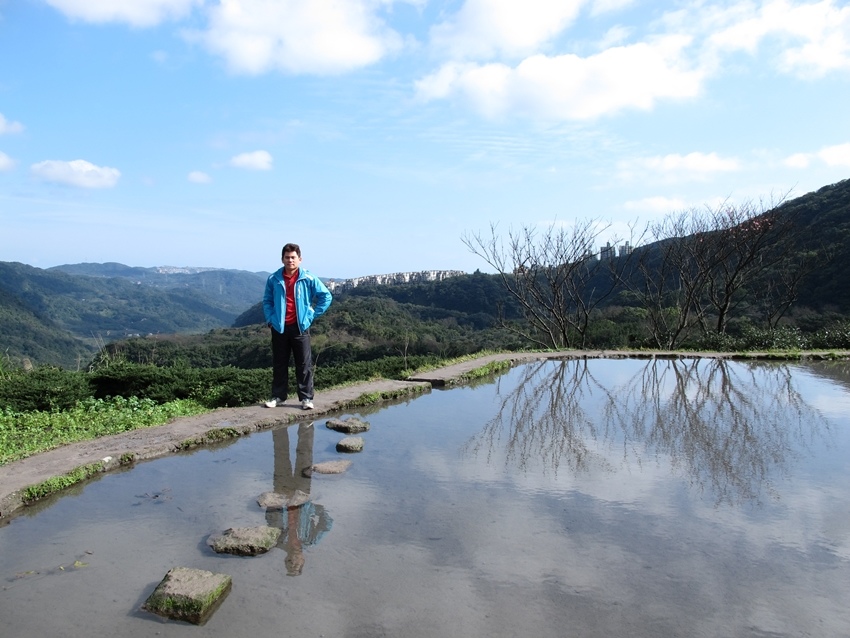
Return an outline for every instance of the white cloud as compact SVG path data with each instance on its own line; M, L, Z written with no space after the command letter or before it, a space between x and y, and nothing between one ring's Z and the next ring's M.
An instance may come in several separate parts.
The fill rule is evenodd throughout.
M243 168L251 170L271 170L273 161L272 155L263 149L258 151L248 152L237 155L231 158L230 165L234 167Z
M625 202L623 208L629 211L646 212L654 214L666 214L674 211L685 210L688 206L684 199L676 198L671 198L664 196L656 196Z
M85 188L109 188L115 186L121 174L118 169L107 167L99 167L84 160L62 161L48 160L31 165L31 171L39 178L47 181Z
M811 163L814 156L808 153L797 153L790 156L783 161L783 164L791 168L807 168Z
M202 184L211 183L212 179L209 175L201 171L191 171L187 177L188 181L195 183Z
M597 44L597 49L602 50L626 43L633 30L632 28L621 26L623 25L615 25L606 32L601 40Z
M724 158L715 153L693 152L685 155L676 154L628 159L618 163L618 175L620 179L625 181L646 180L651 179L656 181L671 182L706 179L715 174L733 172L741 169L741 162L736 158Z
M12 170L15 167L16 163L13 159L1 151L0 152L0 172Z
M7 120L1 112L0 114L0 135L5 134L19 133L23 131L24 127L20 122L12 121Z
M187 38L201 42L212 53L223 57L231 72L254 75L276 70L292 73L335 74L363 67L374 63L401 46L401 37L386 26L376 13L384 2L376 0L222 0L209 9L209 25L203 32L186 32Z
M450 63L416 83L417 95L425 100L459 97L469 102L475 110L489 117L499 117L510 114L560 120L587 120L629 109L651 109L660 99L682 99L695 97L701 90L703 75L699 69L692 69L682 64L683 53L691 38L670 36L654 41L612 48L595 55L583 58L572 54L551 57L537 55L527 58L515 67L494 63L481 65L468 63Z
M182 18L190 13L194 6L202 6L205 0L45 0L45 2L70 18L95 23L120 22L139 27L149 27L170 19Z
M635 0L593 0L591 8L591 15L597 16L600 15L613 12L620 11L633 4L634 4Z
M831 167L850 167L850 143L841 144L825 147L815 153L796 153L786 158L783 162L787 167L802 169L808 168L812 163L818 160Z
M431 42L435 48L455 59L486 59L499 54L510 56L525 56L537 52L540 46L564 30L575 18L587 0L527 0L520 2L513 0L467 0L459 12L448 20L431 28Z
M743 50L754 54L765 41L777 42L779 47L777 65L781 71L805 77L820 77L834 70L850 70L850 6L837 6L835 0L825 0L803 3L786 0L773 0L757 6L751 3L736 7L722 14L717 20L726 20L732 24L718 29L709 39L711 44L721 50Z
M819 158L829 166L845 166L850 167L850 142L845 144L837 145L824 148L818 154Z
M715 153L707 153L693 152L686 155L674 154L645 158L641 162L649 169L662 172L679 172L702 173L729 172L740 169L740 162L734 158L723 158Z

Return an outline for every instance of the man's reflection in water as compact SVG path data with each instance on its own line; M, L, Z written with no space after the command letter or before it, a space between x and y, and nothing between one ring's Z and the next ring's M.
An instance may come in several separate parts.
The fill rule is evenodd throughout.
M288 575L296 576L302 573L304 562L303 546L316 544L332 525L332 520L322 505L313 503L310 494L311 479L308 471L313 464L313 452L314 432L313 423L298 424L295 459L294 466L290 454L290 441L289 428L280 428L273 430L274 464L273 492L283 496L283 509L267 508L266 518L269 525L279 527L283 532L277 545L288 553L285 562Z

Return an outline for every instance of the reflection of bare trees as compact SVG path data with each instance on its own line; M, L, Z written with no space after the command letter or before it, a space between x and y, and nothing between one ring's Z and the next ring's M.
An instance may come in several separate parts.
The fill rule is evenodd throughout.
M597 384L588 371L586 359L553 366L551 362L530 363L519 369L523 375L516 387L502 399L497 415L487 423L483 431L469 441L466 448L475 453L486 452L490 459L503 444L508 463L525 469L530 460L542 460L545 466L558 471L561 462L566 462L571 470L586 470L595 455L588 443L598 436L598 415L588 411L583 400ZM600 456L595 461L605 461Z
M503 445L507 463L525 469L530 461L540 461L557 472L565 462L572 471L588 470L591 463L608 468L616 453L640 465L663 455L696 485L714 494L718 503L758 500L774 476L786 472L788 462L826 428L826 420L799 395L788 366L732 362L716 359L653 359L629 380L612 387L593 375L587 360L566 361L561 364L542 363L525 366L520 383L502 399L497 415L466 446L472 452L486 451L491 458Z

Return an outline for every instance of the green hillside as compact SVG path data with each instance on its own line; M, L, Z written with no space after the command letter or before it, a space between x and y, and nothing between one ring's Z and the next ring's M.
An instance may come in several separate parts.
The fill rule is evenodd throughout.
M66 265L44 270L18 263L0 262L0 354L7 364L20 365L26 356L35 364L52 363L73 369L93 354L98 346L113 342L131 360L149 363L190 362L194 365L261 367L269 364L267 337L260 303L267 274L207 268L137 268L114 263ZM331 311L314 327L316 353L323 361L349 361L401 354L441 354L454 357L484 348L528 347L506 331L494 329L498 316L510 321L521 320L521 312L505 292L498 276L478 272L437 282L361 287L336 295ZM792 326L819 329L835 320L850 317L850 289L845 272L850 264L850 180L845 180L790 201L780 207L796 220L795 251L826 256L802 283L798 299L787 316ZM596 312L592 343L614 346L641 343L641 310L626 294L612 294ZM651 253L654 244L639 248ZM747 313L746 302L738 312Z
M50 272L57 271L72 275L79 275L97 278L111 278L123 280L140 285L165 290L184 291L191 290L215 308L238 314L261 298L268 273L212 268L179 268L161 267L153 268L133 267L118 263L109 262L104 264L86 263L62 265L47 269Z
M35 364L50 364L74 369L79 365L83 365L93 357L95 349L61 328L47 317L38 315L18 298L0 287L0 356L5 361L11 361L16 367L23 363L24 358Z
M798 239L798 250L816 250L830 254L830 260L809 275L802 289L797 305L821 312L831 311L850 316L850 286L847 273L850 266L850 178L823 188L786 203L782 208L796 216L801 229Z
M15 364L27 357L35 364L52 363L70 367L77 365L80 356L89 356L102 343L138 335L200 332L231 325L248 304L238 305L232 296L223 296L220 292L221 280L204 285L188 285L185 280L173 287L145 285L124 277L72 275L57 269L45 270L18 263L0 262L0 314L5 328L0 336L1 353ZM239 293L243 298L255 301L262 293L262 285L256 283L258 276L253 276L251 289Z

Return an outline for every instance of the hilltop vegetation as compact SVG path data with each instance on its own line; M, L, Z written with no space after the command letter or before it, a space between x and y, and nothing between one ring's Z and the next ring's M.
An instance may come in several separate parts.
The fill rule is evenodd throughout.
M85 367L99 356L120 357L127 361L156 365L233 366L244 369L269 367L270 356L260 303L266 274L224 270L135 268L118 264L75 264L44 270L16 263L0 262L0 353L7 367L21 366L26 358L34 364L52 364L73 369ZM376 360L388 356L458 356L486 349L522 349L536 346L509 329L525 320L518 301L506 291L498 275L478 272L429 283L359 287L337 295L329 313L314 326L314 356L324 365ZM850 313L850 292L845 273L850 263L850 180L845 180L781 205L796 221L792 259L817 255L817 267L805 275L798 297L767 339L755 303L746 296L758 292L742 287L723 343L682 342L682 347L737 346L778 342L803 344L805 335L830 330L836 336ZM647 336L647 311L632 292L617 287L588 314L586 347L640 347L652 345ZM599 280L590 280L579 293L600 289ZM662 244L648 244L641 249L650 255ZM663 314L676 311L672 306L660 309Z

